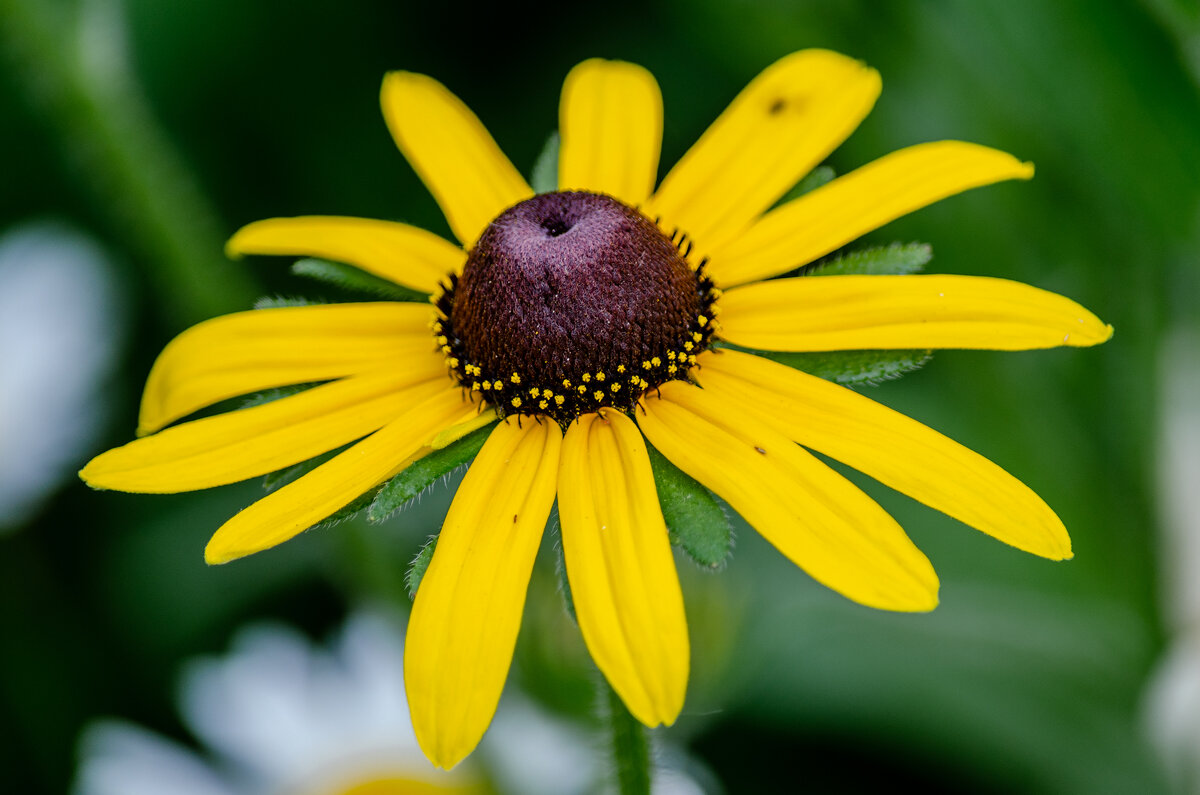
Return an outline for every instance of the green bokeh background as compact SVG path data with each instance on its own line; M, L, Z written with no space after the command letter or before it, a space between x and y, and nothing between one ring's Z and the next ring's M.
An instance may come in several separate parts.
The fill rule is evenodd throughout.
M1022 353L942 352L922 372L869 392L992 458L1035 488L1060 514L1073 535L1076 559L1059 565L1021 554L874 484L863 483L905 526L942 575L942 607L923 617L869 612L822 589L741 524L735 559L717 576L681 564L694 648L690 698L672 736L705 762L730 792L865 791L914 785L933 792L1155 793L1165 785L1138 721L1143 685L1162 647L1154 460L1157 350L1164 327L1196 319L1200 181L1200 10L1189 0L822 0L709 0L639 3L446 4L127 0L124 12L103 1L0 0L0 231L33 217L63 217L97 236L119 264L131 331L118 382L94 398L112 405L107 447L132 438L138 391L155 355L172 336L203 316L247 307L256 294L328 294L288 277L282 259L224 263L220 244L239 225L263 217L323 213L400 219L449 234L436 206L391 142L377 108L382 73L399 68L434 74L475 110L516 165L527 172L555 123L561 79L572 65L590 55L635 60L656 74L666 99L663 166L672 165L744 83L777 57L802 47L823 46L863 59L881 71L885 90L873 114L830 161L840 173L908 144L951 137L992 145L1037 163L1037 178L962 195L889 225L868 240L927 240L936 252L930 271L1009 277L1070 295L1117 327L1113 341L1099 348ZM79 729L97 715L123 716L188 742L172 704L176 670L191 655L223 651L235 627L263 616L285 619L318 636L337 624L352 603L397 595L407 561L440 522L451 492L443 488L383 528L351 522L225 567L206 568L200 554L211 531L260 492L258 483L165 497L96 493L68 482L32 524L0 540L0 762L6 792L61 792L70 784ZM589 662L555 592L552 555L542 555L512 677L552 708L584 719L591 702ZM72 24L82 4L95 61L78 68ZM108 69L123 51L131 67Z

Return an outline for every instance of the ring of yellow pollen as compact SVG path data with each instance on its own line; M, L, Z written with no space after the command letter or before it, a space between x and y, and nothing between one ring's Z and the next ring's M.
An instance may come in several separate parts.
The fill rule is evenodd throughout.
M719 293L704 273L704 261L693 266L688 258L692 245L679 233L668 238L645 214L606 195L575 191L542 194L512 206L492 222L469 253L461 276L452 277L435 303L439 313L432 329L453 376L462 386L479 395L502 416L517 414L549 416L565 426L581 415L607 406L629 411L643 394L670 380L683 379L699 353L708 347L714 331L713 305Z

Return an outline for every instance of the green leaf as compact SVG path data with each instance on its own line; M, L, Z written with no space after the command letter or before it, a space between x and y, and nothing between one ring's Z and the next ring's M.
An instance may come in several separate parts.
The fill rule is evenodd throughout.
M563 601L564 607L572 621L578 622L565 561L565 556L562 544L561 528L559 527L554 540L555 566L555 571L558 589ZM558 527L557 507L553 516L552 524Z
M930 350L881 350L814 352L781 352L740 349L845 386L872 385L895 379L919 369L931 360L932 355Z
M327 283L352 292L365 293L390 300L413 302L428 301L428 294L394 283L352 266L315 258L307 258L296 261L291 268L293 274Z
M324 302L311 300L306 298L298 297L274 296L263 296L254 301L253 308L256 310L265 309L307 306L319 304Z
M817 263L806 270L805 275L817 276L840 275L903 275L919 272L932 259L932 248L926 243L893 243L887 246L870 248L850 252L835 258Z
M810 192L834 180L836 173L833 168L827 165L822 165L815 168L803 178L778 201L775 206L779 206Z
M467 463L475 457L494 427L493 423L476 430L444 448L432 452L411 464L382 487L368 510L368 522L380 523L420 494L440 477Z
M405 576L405 581L410 599L415 599L421 581L432 559L439 536L431 535L411 562Z
M659 500L672 544L680 547L703 568L712 569L720 567L731 554L733 543L732 526L720 503L706 488L676 467L652 446L647 445Z
M549 135L543 148L536 160L531 172L530 185L537 194L548 193L557 190L558 180L558 159L560 144L559 132L555 131Z

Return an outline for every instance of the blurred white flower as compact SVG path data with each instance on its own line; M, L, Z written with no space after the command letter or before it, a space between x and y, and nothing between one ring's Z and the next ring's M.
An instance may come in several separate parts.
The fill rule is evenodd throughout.
M1163 531L1159 546L1163 588L1162 604L1169 637L1167 648L1150 682L1145 699L1146 728L1165 764L1172 783L1180 793L1200 793L1200 352L1200 334L1195 330L1178 329L1165 337L1160 353L1160 380L1158 484Z
M508 693L478 758L490 770L493 786L486 786L478 762L470 760L449 773L433 768L420 751L411 727L403 680L403 626L382 613L362 612L351 617L327 650L317 647L293 630L280 625L259 625L238 633L227 656L196 661L185 669L181 694L182 720L211 755L210 760L172 741L129 723L107 720L93 724L84 733L74 795L382 795L503 792L518 795L579 795L601 792L604 746L585 731L549 716L518 693ZM703 795L703 790L688 776L675 770L659 770L655 782L656 795Z
M44 222L22 226L0 236L0 531L16 527L32 515L51 491L78 467L79 460L92 444L107 404L98 397L99 388L112 371L121 324L112 282L112 270L99 246L87 236L64 225Z

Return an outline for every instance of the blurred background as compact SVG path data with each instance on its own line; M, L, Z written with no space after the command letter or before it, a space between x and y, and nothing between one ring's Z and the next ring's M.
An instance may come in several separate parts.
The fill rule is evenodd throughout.
M881 71L885 90L873 114L829 162L841 173L909 143L952 137L991 145L1037 163L1037 178L958 196L885 227L866 242L925 240L935 249L930 271L1008 277L1070 295L1117 328L1103 347L1023 353L943 352L919 373L868 392L993 459L1037 490L1066 521L1077 557L1059 565L1024 555L872 483L864 483L928 554L942 576L941 608L920 617L872 612L826 592L741 524L734 559L717 575L679 559L694 647L690 693L680 722L657 739L708 792L871 791L1086 793L1200 792L1200 331L1200 7L1192 0L913 0L689 0L506 4L205 0L0 0L0 733L5 792L68 792L76 778L85 727L116 717L207 755L182 676L195 659L229 654L241 627L265 620L291 625L295 648L323 642L363 605L408 606L401 578L424 538L438 527L452 491L441 487L383 527L353 521L221 568L204 566L203 544L222 522L262 492L258 481L190 495L142 496L88 491L73 474L92 454L132 439L140 387L156 354L171 337L201 318L249 307L258 295L340 296L289 276L284 259L226 262L222 241L240 225L259 218L316 213L400 219L449 235L436 206L392 144L378 111L379 80L389 68L428 72L477 112L515 164L527 173L555 123L561 80L573 64L591 55L634 60L657 75L666 103L662 168L670 167L745 83L776 58L801 47L824 46L863 59ZM492 735L533 709L601 757L589 716L595 699L592 667L557 593L549 535L531 590L513 674ZM491 751L481 774L504 787Z

